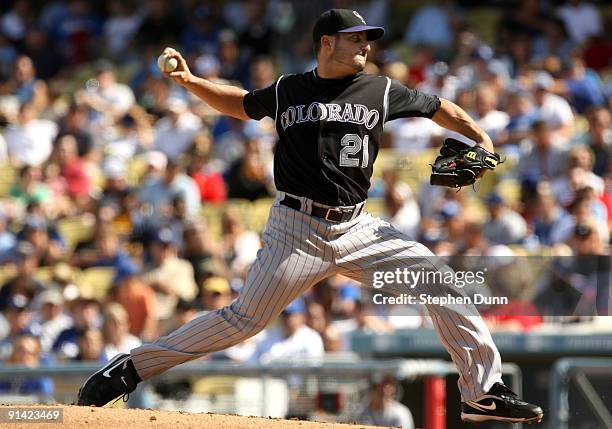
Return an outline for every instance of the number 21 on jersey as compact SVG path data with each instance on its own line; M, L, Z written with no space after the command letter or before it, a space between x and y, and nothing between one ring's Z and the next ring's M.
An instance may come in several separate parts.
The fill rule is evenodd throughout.
M361 168L366 168L369 161L368 147L369 141L369 135L366 135L363 139L356 134L346 134L341 140L341 144L342 148L340 152L340 157L339 164L343 167L359 167L361 163ZM363 149L361 158L358 156L353 156Z

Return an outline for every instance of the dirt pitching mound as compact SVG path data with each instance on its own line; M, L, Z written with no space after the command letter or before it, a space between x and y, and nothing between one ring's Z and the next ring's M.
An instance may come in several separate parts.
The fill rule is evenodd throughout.
M2 417L0 428L13 428L22 427L30 429L38 428L43 429L56 428L60 429L75 428L102 429L132 428L147 429L161 428L222 429L374 429L370 426L314 422L302 421L214 414L130 409L84 407L61 405L55 406L63 409L63 423L37 423L17 424L7 422L8 410L52 407L48 405L40 406L27 406L15 405L13 406L0 406L0 413Z

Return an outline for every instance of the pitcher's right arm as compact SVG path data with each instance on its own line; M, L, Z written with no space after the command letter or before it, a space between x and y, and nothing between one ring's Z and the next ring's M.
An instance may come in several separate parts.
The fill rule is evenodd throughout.
M213 108L221 113L238 119L245 120L251 119L244 110L243 101L247 91L236 86L219 84L210 81L196 76L192 74L183 56L176 50L172 48L165 48L164 53L171 57L176 58L178 62L177 68L173 72L164 73L180 85L204 101Z

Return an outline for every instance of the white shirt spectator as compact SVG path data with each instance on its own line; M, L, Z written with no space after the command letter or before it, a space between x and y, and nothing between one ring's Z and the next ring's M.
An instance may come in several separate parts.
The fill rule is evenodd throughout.
M41 335L40 340L43 352L47 352L51 350L52 345L62 331L71 327L73 323L71 318L65 314L61 314L61 315L51 320L45 321L38 319L35 320L41 325Z
M390 132L392 144L392 147L396 150L403 153L413 152L417 152L430 147L430 142L432 137L442 135L444 130L434 122L426 118L405 118L390 123L386 125L386 131Z
M106 360L110 360L115 356L120 353L129 353L132 349L141 346L142 342L139 338L135 336L130 334L126 334L123 338L120 344L116 345L106 343L103 350L103 355Z
M235 257L231 265L232 270L239 273L244 272L256 259L258 250L261 248L261 243L260 236L256 232L246 230L234 242L233 249Z
M406 183L398 183L396 191L400 193L403 197L403 204L394 216L391 217L390 213L387 213L387 210L383 213L382 218L390 223L401 232L405 234L412 239L416 239L421 218L419 207L413 195L411 188Z
M574 196L573 188L570 182L570 177L564 176L556 179L551 182L551 190L560 204L565 206L570 203ZM598 197L602 196L605 188L605 184L604 179L594 174L592 171L584 171L580 177L582 187L591 187Z
M502 244L504 245L516 243L525 237L527 232L527 225L525 220L520 214L509 208L504 208L500 216L496 220L489 219L483 226L483 232L488 241L493 245Z
M553 244L566 242L573 236L576 226L576 219L572 216L565 216L559 224L551 234L551 241ZM597 233L603 245L609 244L610 235L606 222L595 222Z
M552 130L556 130L569 123L573 123L574 117L572 110L568 102L563 98L554 94L545 94L544 102L541 107L536 107L536 112L537 119L545 121L549 125Z
M540 153L533 142L527 141L522 144L520 148L520 154L518 166L518 173L521 179L527 176L539 177L541 178L554 179L560 177L566 173L566 152L555 146L551 146L546 153Z
M414 429L414 424L411 412L406 406L396 401L394 401L386 405L384 410L380 411L376 411L366 408L359 412L358 422L361 424L391 427L399 427L403 429Z
M124 16L112 16L104 23L104 34L109 51L114 55L121 54L123 49L127 46L130 40L139 28L141 23L140 15L135 14L134 15Z
M52 151L52 143L58 133L58 128L57 124L49 120L43 119L32 119L25 124L10 126L5 132L5 137L7 144L10 158L15 161L20 165L40 165L48 159Z
M510 118L508 114L504 112L496 110L492 110L483 117L476 121L479 126L495 141L495 139L498 133L506 128L510 120Z
M200 118L187 110L179 114L178 118L175 123L170 117L165 117L159 120L156 124L154 130L155 135L154 140L154 147L164 153L170 159L176 159L188 149L192 142L194 136L200 129L202 125Z
M265 338L258 344L256 353L252 357L258 359L263 362L267 362L279 359L302 358L316 358L324 356L324 347L323 342L319 334L308 326L304 325L297 329L295 333L290 337L284 338L281 328L269 330Z
M182 196L185 202L187 214L188 218L194 218L199 214L200 206L200 195L199 190L192 178L185 174L181 173L176 176L172 182L168 184L162 178L149 180L142 185L138 194L140 202L148 204L153 208L155 216L162 213L164 206L171 205L174 198Z
M131 88L127 85L119 83L116 83L109 87L100 90L100 96L111 105L118 116L124 115L135 103L135 97Z
M558 15L564 22L571 39L578 44L585 42L589 37L598 35L603 32L602 20L598 8L591 4L581 0L576 6L568 3L559 8Z

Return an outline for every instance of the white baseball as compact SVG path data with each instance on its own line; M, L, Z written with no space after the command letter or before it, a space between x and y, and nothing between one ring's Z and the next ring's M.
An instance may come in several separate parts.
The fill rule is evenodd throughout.
M160 70L167 73L174 71L178 66L178 62L176 58L170 57L166 54L163 54L158 57L158 59L157 63Z

